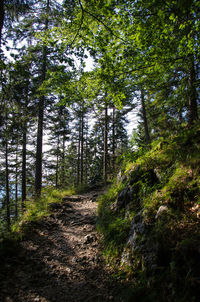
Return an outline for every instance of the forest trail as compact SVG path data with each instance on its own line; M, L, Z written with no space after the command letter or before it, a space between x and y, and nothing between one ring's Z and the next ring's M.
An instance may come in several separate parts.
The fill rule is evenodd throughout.
M117 289L117 286L112 279L110 270L103 261L100 249L100 245L96 228L97 203L94 201L100 192L93 192L79 196L65 197L62 204L52 204L52 210L53 214L37 224L34 224L30 234L20 243L20 247L17 255L8 257L0 271L1 286L0 293L0 301L7 302L30 302L34 301L41 302L81 302L114 301L114 293Z

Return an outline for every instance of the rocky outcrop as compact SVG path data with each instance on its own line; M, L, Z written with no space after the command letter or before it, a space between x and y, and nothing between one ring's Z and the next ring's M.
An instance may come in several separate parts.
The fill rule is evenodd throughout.
M159 243L152 239L150 235L151 230L151 226L146 223L142 212L140 212L133 218L129 235L128 239L121 257L121 265L131 265L135 266L135 262L140 265L141 265L144 270L149 271L155 271L157 268L157 258L159 247Z
M118 193L117 201L115 203L115 210L119 212L124 208L126 209L125 214L126 219L130 207L134 208L137 213L133 218L130 229L129 235L122 254L121 259L121 264L128 266L135 266L136 262L140 264L145 271L152 271L156 270L158 265L157 262L159 246L158 242L152 239L151 232L153 227L145 222L145 217L142 211L141 198L140 194L142 186L145 184L149 186L153 186L157 183L159 183L159 178L156 172L152 169L145 169L139 165L138 165L129 170L128 175L125 176L120 174L118 177L120 181L127 184L125 188ZM168 208L164 206L161 206L156 215L156 219L157 219L167 212Z
M133 199L133 195L134 191L133 188L128 186L129 187L127 187L118 194L117 203L116 201L116 206L117 210L120 210L128 205Z
M157 183L159 182L159 180L156 174L153 169L148 169L150 170L144 171L138 164L134 169L130 171L128 176L122 175L119 172L118 179L119 181L124 182L126 181L127 183L126 187L121 191L118 194L117 200L115 204L115 208L118 212L119 211L124 208L126 208L132 201L137 209L137 210L140 209L139 194L140 189L143 183L147 183L148 185L153 186Z

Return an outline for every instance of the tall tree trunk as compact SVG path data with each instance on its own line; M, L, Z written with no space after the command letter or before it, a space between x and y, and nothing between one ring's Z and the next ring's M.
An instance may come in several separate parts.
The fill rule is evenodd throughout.
M55 183L57 189L58 187L58 172L59 168L58 170L59 166L59 151L60 139L58 135L57 145L57 149L56 164L56 180Z
M28 96L29 86L29 80L27 81L26 90L26 96L23 113L24 115L23 127L23 131L22 154L22 210L26 209L25 208L25 203L24 203L27 197L27 192L26 183L27 183L26 179L27 161L27 130L28 112L28 104L29 100Z
M24 109L24 118L23 127L23 131L22 154L22 210L26 209L25 208L25 203L24 203L26 199L26 193L27 195L26 188L26 172L27 166L26 168L27 162L27 114L28 96L28 86L27 88L27 92L26 101Z
M4 22L5 13L4 4L4 0L1 0L0 3L0 53L1 51L2 35L3 28Z
M44 111L45 97L41 96L39 100L38 117L37 139L36 162L35 185L35 194L37 198L41 195L42 183L42 165L43 145L43 131L44 115ZM47 61L47 47L45 44L43 47L42 64L41 83L45 82L46 77ZM48 29L48 17L50 2L50 0L47 0L46 13L47 15L45 21L45 31L49 30Z
M80 157L81 141L81 133L80 124L79 126L79 132L78 145L77 164L77 175L76 184L79 185L80 183Z
M7 225L9 231L10 229L10 194L9 177L9 172L8 155L8 141L6 137L5 148L5 157L6 173L6 209Z
M104 115L105 113L104 120L104 153L103 170L103 176L105 184L107 181L107 173L108 157L108 111L107 104L105 104L105 108L104 113L105 111Z
M145 143L147 146L150 142L150 138L148 126L146 111L145 103L144 98L144 92L142 87L141 90L141 100L142 116L144 125L145 139Z
M17 142L16 156L16 160L15 158L16 162L15 177L15 220L17 220L18 216L18 144Z
M63 148L62 153L62 170L61 175L62 173L61 178L61 186L64 187L65 179L65 135L63 132L62 150Z
M115 141L115 132L116 116L116 109L114 105L113 109L112 124L112 153L113 157L112 161L113 171L115 170L115 149L116 148L115 144L116 146Z
M76 167L76 159L73 157L71 162L72 164L71 163L72 167L71 178L73 182L74 187L76 184L76 178L77 174ZM73 142L72 144L72 154L76 154L76 146L73 145Z
M37 138L37 142L36 161L36 165L35 184L35 189L36 197L38 197L41 195L42 181L42 165L43 139L43 128L44 110L44 97L41 97L39 103L38 123Z
M85 147L85 183L88 184L88 155L89 157L88 150L88 131L86 132ZM86 127L87 127L86 129L88 129L88 119L87 117L87 123Z
M192 54L190 62L189 77L188 76L189 95L188 106L189 104L188 113L188 124L191 125L197 120L198 120L198 116L197 101L197 93L195 85L196 81L196 75L194 63L194 57Z
M25 204L24 203L26 199L26 166L27 148L27 123L25 120L23 127L23 135L22 158L22 210L26 209L25 208Z
M80 156L81 154L80 161L80 183L83 184L83 176L84 170L83 172L84 168L83 170L84 156L84 115L83 110L82 108L81 117L81 152Z

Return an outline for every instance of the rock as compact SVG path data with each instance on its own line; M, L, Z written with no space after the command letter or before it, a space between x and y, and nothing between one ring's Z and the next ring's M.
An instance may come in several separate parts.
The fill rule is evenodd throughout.
M130 257L131 259L131 255L130 250L131 249L125 248L124 249L121 256L121 263L122 267L123 265L127 266L131 266L132 265L131 261Z
M132 227L134 227L134 225L138 223L138 222L143 220L143 218L141 212L137 212L139 213L133 217L132 223Z
M116 210L120 210L124 208L134 199L137 209L140 208L140 201L139 194L138 194L140 190L141 184L143 182L147 183L150 186L155 184L159 182L159 179L153 169L145 170L143 169L138 165L128 171L128 173L129 185L125 186L127 187L120 192L119 191L118 197L116 203ZM118 181L124 182L123 181L123 176L127 179L127 175L122 175L121 171L118 175Z
M120 171L117 176L117 180L119 184L120 182L123 183L127 180L127 178L125 174L121 174L123 173Z
M158 219L159 218L164 214L168 213L168 209L169 211L168 206L164 205L166 206L163 205L161 206L160 206L155 217L155 219Z
M145 221L144 217L141 211L136 215L135 215L132 221L131 227L128 239L121 258L121 265L134 265L134 261L138 262L138 256L140 260L143 267L146 271L154 271L158 268L157 261L157 257L158 253L159 245L152 237L150 233L151 230L149 225Z
M138 165L130 172L130 179L129 184L132 185L133 185L139 181L143 181L149 184L149 185L153 185L159 182L159 178L158 178L156 173L155 173L154 169L145 170L143 169Z
M145 233L146 225L143 221L143 217L140 211L136 216L134 216L131 226L131 229L129 234L128 245L132 247L133 249L137 249L138 247L138 235L143 235Z
M116 209L119 210L125 207L132 201L133 197L133 188L129 187L127 187L119 193L118 196L116 204Z
M130 180L130 185L132 185L139 180L141 175L140 167L138 164L135 168L134 166L134 169L129 172L130 174L129 178Z
M84 239L84 244L88 244L93 242L96 241L96 236L93 234L89 235L91 234L89 234L85 236Z
M158 180L161 181L162 179L161 170L157 168L154 168L153 170Z

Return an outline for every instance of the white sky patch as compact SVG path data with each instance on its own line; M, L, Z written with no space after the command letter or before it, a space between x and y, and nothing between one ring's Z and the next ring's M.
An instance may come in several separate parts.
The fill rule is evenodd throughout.
M85 61L86 67L85 65L84 71L87 71L85 72L90 71L94 68L94 61L92 57L90 56L88 52L86 52L86 54L88 57Z

